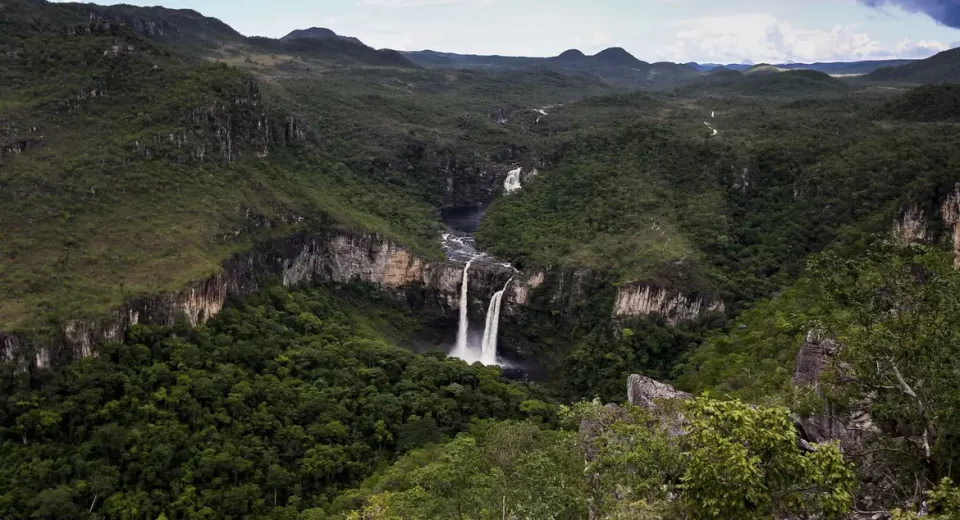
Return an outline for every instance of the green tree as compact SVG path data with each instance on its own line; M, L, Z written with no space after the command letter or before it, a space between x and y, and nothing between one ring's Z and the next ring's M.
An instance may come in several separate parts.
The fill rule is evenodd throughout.
M842 518L848 513L853 502L852 493L855 481L852 470L837 446L830 444L818 445L813 453L806 453L799 447L790 412L784 408L767 408L755 407L736 401L720 401L699 398L687 407L690 431L685 441L689 447L688 461L681 488L685 507L695 519L768 519L800 514L823 518Z
M875 422L891 436L911 439L904 447L920 467L927 467L926 478L935 483L960 461L960 417L956 412L960 407L960 395L956 383L960 365L955 346L960 344L960 274L955 269L953 255L934 248L919 246L902 247L895 244L881 244L869 254L857 259L845 259L835 255L824 255L812 264L811 275L818 280L824 307L835 309L821 318L816 324L841 345L839 357L843 364L836 367L841 407L870 400L870 412Z

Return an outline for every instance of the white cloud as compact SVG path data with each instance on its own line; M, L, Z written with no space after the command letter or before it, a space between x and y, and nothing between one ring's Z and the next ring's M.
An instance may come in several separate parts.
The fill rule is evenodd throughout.
M805 29L781 20L770 14L756 13L740 15L704 17L672 21L671 25L676 31L674 42L660 48L657 53L661 59L676 61L695 59L706 62L728 63L746 61L780 63L792 61L801 62L882 59L901 57L925 57L948 47L937 41L904 41L892 48L886 47L874 39L857 24L835 26L829 29Z
M908 38L897 44L895 51L897 55L902 58L925 58L937 53L950 49L952 47L938 41L931 41L925 40L917 41L913 41Z

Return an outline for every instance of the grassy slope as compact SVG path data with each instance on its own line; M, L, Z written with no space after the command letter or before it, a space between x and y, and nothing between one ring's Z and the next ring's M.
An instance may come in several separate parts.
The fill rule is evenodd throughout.
M311 153L274 147L272 157L263 161L239 142L233 145L241 156L231 164L217 159L202 162L188 157L166 136L186 131L189 140L195 132L183 114L192 108L231 102L245 83L242 75L226 67L190 62L125 33L71 37L42 35L8 44L20 49L16 57L5 57L6 85L14 85L5 95L4 125L37 142L22 154L7 154L2 169L3 271L0 324L6 330L47 317L56 319L97 313L117 303L126 295L175 288L217 270L221 260L232 251L248 246L254 236L250 234L248 215L264 216L275 224L285 216L300 215L315 223L333 222L380 231L427 252L433 251L434 211L410 195L389 192L344 168ZM103 56L118 38L138 49L120 56ZM77 91L102 90L104 95L67 103ZM51 69L63 72L56 82L41 78ZM138 148L153 147L153 158L147 158Z

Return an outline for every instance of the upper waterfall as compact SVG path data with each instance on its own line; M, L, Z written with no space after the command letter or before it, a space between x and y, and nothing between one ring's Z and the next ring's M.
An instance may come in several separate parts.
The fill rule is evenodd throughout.
M509 171L504 184L504 188L506 193L511 193L521 188L521 181L520 176L523 168L517 168L517 169Z

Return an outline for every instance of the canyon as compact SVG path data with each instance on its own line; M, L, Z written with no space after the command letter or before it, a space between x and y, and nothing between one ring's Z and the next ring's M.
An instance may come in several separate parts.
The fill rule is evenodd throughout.
M135 325L172 325L181 321L191 326L201 325L221 311L231 297L250 294L277 280L289 288L306 283L325 281L340 283L363 282L380 287L387 295L409 307L450 318L461 312L463 262L424 259L380 235L350 230L330 230L316 233L306 233L262 243L250 251L235 255L224 263L221 271L176 292L136 297L106 315L97 318L65 321L51 334L0 332L0 361L16 365L21 372L59 366L84 357L96 356L101 345L123 340L128 329ZM465 307L478 315L501 308L503 318L517 317L532 301L540 301L571 318L577 305L590 297L588 288L598 277L588 270L539 269L521 274L502 263L486 259L474 263L468 271L470 291ZM695 319L706 312L723 311L723 304L700 295L689 296L646 285L627 285L620 288L612 318L660 315L672 323ZM488 338L486 343L492 346L496 340Z

